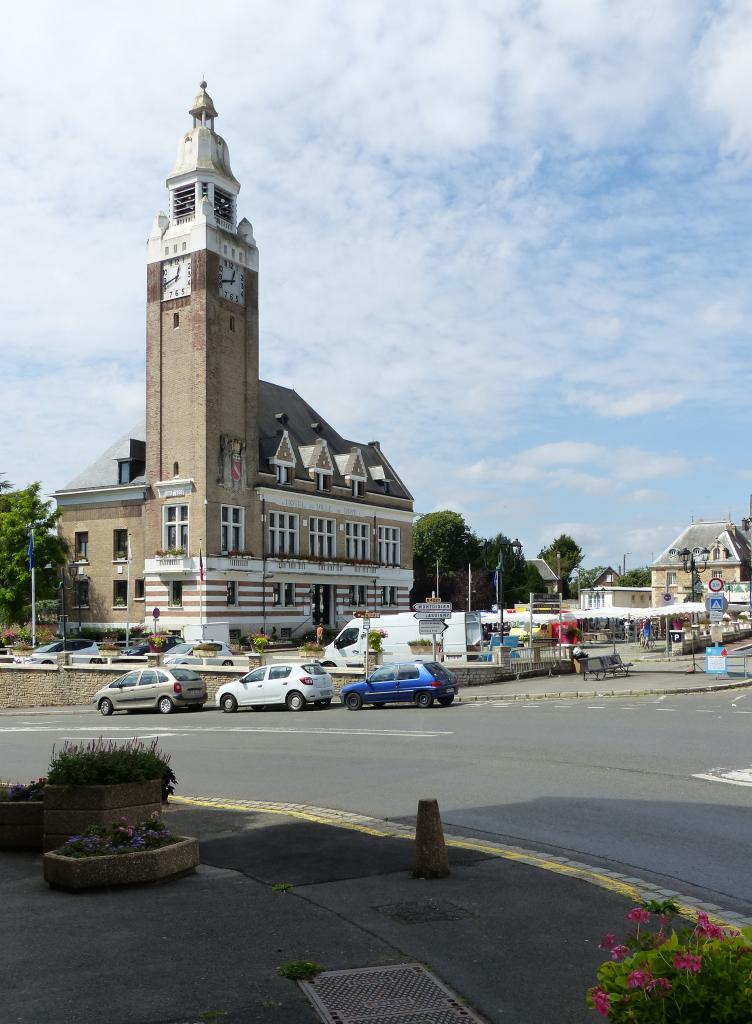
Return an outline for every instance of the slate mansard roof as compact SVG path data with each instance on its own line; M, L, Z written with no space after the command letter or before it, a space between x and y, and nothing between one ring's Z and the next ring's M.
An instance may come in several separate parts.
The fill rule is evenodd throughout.
M706 548L711 551L717 546L728 551L727 561L746 563L750 560L750 544L748 538L733 524L727 521L701 521L689 525L679 535L653 562L653 566L675 565L680 560L670 552L685 549L698 553L702 549Z
M344 475L350 473L358 463L358 451L366 468L365 492L411 501L412 496L381 450L373 445L354 442L344 438L329 424L293 389L265 381L259 381L259 404L258 417L260 453L259 467L261 473L274 473L273 460L286 433L296 460L293 475L295 480L311 480L309 468L313 466L320 450L325 447L329 456L322 460L332 468L332 483L345 487L349 485ZM146 482L142 473L127 484L118 484L118 460L133 458L134 446L144 446L146 434L143 420L124 435L64 487L60 489L60 493L101 488L117 488Z

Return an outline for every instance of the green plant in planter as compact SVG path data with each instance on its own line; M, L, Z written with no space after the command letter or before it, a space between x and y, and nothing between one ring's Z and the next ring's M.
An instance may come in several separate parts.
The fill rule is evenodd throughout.
M131 740L124 744L118 744L111 740L106 741L100 738L86 743L71 743L67 741L58 752L53 748L47 780L49 785L70 786L107 785L144 782L156 779L162 780L163 800L173 793L176 779L170 765L170 756L159 749L155 740L149 746L138 740Z
M381 653L383 650L383 640L388 635L386 631L381 629L371 629L368 634L368 646L370 651L377 653Z
M44 777L26 784L22 784L18 783L5 786L0 786L0 801L19 802L39 801L43 800L44 794L44 787L47 781Z
M95 825L90 826L80 835L71 837L56 851L58 855L77 859L134 853L157 849L176 843L180 840L173 836L159 815L153 815L149 820L135 825L130 824L125 816L109 826Z
M620 944L612 934L605 935L599 946L611 955L598 969L598 984L588 990L586 1004L615 1024L717 1024L749 1024L752 1001L752 928L723 928L711 922L707 914L698 911L696 924L681 928L678 932L669 926L671 917L680 911L676 903L668 901L648 901L630 910L626 916L637 928Z
M410 640L408 644L410 648L415 648L421 650L426 650L432 647L432 641L424 637L412 640Z
M302 645L299 649L304 656L313 657L320 655L324 653L324 648L317 644L308 642Z
M252 636L252 643L255 650L258 654L263 654L269 646L269 638L264 634L260 634Z
M160 652L167 648L168 638L163 634L155 634L149 637L149 643L151 648L156 651Z

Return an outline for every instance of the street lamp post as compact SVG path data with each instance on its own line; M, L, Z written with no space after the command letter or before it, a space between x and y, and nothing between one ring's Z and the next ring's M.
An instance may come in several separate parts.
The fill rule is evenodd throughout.
M500 544L499 553L499 560L496 569L496 595L499 618L499 627L500 647L503 646L504 632L503 610L504 606L503 576L504 570L503 548ZM513 553L518 556L521 552L522 548L521 542L517 538L510 545Z
M695 583L696 577L698 586L701 586L700 575L707 570L710 552L706 547L691 549L686 548L680 549L674 553L681 559L683 571L690 573L690 600L694 599L696 587ZM692 638L692 665L691 672L696 672L695 644Z

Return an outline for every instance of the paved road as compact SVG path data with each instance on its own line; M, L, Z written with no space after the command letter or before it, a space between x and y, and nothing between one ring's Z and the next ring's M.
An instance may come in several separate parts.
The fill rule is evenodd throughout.
M752 884L749 879L752 796L752 689L711 694L523 702L498 700L423 711L414 708L372 709L355 714L338 707L296 715L285 711L245 712L231 717L215 711L165 718L147 714L102 719L96 712L0 714L3 774L17 778L44 773L51 747L65 738L156 736L171 754L182 794L311 803L398 820L412 820L419 797L437 796L447 827L569 855L644 878L748 914L752 912Z

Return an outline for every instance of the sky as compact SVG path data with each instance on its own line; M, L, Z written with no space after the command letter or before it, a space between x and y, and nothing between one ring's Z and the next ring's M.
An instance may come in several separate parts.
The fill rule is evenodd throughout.
M752 1L649 0L358 0L265 0L61 5L44 1L4 11L0 52L3 135L0 200L4 244L0 277L0 473L18 487L39 479L46 494L67 483L144 414L145 244L154 216L167 205L165 186L200 78L205 77L241 189L238 214L251 220L260 251L261 375L300 392L342 435L363 443L377 438L415 497L416 512L455 508L478 534L519 536L529 557L563 531L575 536L587 564L645 565L692 519L747 515L751 491L749 342L752 323Z

